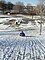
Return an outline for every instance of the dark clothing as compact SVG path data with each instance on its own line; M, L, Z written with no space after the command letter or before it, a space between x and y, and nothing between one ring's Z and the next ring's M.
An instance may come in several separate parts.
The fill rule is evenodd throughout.
M20 36L25 36L25 33L22 31L20 34Z

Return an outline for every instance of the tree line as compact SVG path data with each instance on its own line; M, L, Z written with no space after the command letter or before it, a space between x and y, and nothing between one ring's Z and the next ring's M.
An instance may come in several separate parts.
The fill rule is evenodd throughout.
M17 2L14 4L10 2L6 2L5 0L1 0L0 3L0 7L2 8L3 12L9 10L9 11L14 10L18 11L20 14L20 12L23 13L21 12L30 14L31 11L34 15L35 13L38 14L42 12L44 13L45 11L45 1L43 0L38 0L38 4L35 6L30 5L32 4L27 4L25 7L24 3L19 1L20 2Z

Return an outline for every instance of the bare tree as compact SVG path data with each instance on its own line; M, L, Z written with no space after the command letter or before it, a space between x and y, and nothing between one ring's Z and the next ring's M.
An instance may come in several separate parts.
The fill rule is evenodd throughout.
M42 25L43 21L42 23L43 19L43 14L44 16L43 12L44 8L44 4L45 0L38 0L39 3L38 4L39 9L40 13L41 14L39 14L41 18L40 19L40 23L39 21L40 27L40 34L41 36L42 29Z
M16 1L16 5L19 5L24 6L23 2L18 1L17 3Z
M16 8L19 12L19 13L23 11L24 7L24 6L23 2L22 2L18 1L20 2L16 2L15 6L16 6L15 10Z
M44 5L45 0L38 0L38 4L37 7L39 8L40 14L41 16L43 13L44 7L45 3Z

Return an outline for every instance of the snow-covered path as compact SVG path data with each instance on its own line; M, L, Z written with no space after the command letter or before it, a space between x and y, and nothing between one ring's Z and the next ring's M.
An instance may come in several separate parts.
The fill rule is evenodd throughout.
M40 37L40 35L35 37L26 37L28 38L24 37L20 37L19 35L1 35L0 38L0 51L3 50L2 53L3 51L3 56L2 60L7 60L5 59L10 60L15 60L13 59L17 60L17 59L21 60L19 59L23 60L21 59L26 60L30 59L33 60L38 60L39 59L44 60L45 58L44 59L45 55L45 45L43 43L45 43L45 37L45 36L41 35ZM43 41L44 41L44 42L43 42Z

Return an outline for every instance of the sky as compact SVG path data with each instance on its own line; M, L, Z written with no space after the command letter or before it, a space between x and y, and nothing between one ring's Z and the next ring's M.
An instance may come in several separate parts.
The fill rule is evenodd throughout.
M8 1L14 3L14 4L19 1L24 3L25 5L28 4L36 5L38 1L39 0L4 0L8 2Z

